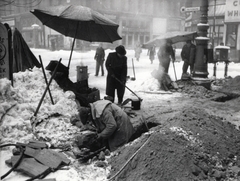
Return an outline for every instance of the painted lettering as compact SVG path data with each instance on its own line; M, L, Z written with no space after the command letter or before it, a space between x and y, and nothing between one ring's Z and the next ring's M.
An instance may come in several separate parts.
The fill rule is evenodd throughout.
M238 10L234 11L234 16L238 16L238 11L236 11Z
M236 17L240 16L240 11L236 10L232 11L228 11L228 14L227 14L230 18L232 16Z
M233 15L233 11L228 11L228 16L232 16Z
M238 1L234 1L233 4L234 6L238 6Z

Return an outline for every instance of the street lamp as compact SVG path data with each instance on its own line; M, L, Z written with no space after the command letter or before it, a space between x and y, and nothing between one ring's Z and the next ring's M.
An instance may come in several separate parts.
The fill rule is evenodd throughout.
M199 36L195 39L196 41L196 55L193 73L193 77L192 78L197 84L202 85L207 88L210 89L211 82L210 81L207 77L208 77L208 46L209 38L207 37L209 25L208 22L208 0L201 0L201 5L200 9L201 13L200 22L197 26L198 30L198 34Z

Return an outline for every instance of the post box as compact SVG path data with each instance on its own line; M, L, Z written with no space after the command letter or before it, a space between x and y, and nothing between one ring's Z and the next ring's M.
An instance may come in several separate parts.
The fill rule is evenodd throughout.
M229 61L229 57L228 57L229 55L230 47L221 45L220 46L216 46L215 49L215 61L218 62L227 62Z

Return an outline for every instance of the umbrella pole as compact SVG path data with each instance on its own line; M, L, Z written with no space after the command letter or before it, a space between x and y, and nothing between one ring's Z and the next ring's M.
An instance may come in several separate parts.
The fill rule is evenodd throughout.
M72 46L71 51L68 64L68 68L69 68L72 56L73 50L75 43L75 37L72 44Z
M74 38L72 45L71 51L69 59L68 68L69 69L72 56L73 50L75 43L77 32L79 23L77 23L77 26Z

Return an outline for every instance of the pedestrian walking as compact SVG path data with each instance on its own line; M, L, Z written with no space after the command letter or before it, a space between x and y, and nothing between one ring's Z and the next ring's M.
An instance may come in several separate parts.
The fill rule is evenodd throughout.
M183 46L181 53L181 57L184 62L183 66L182 67L182 79L189 78L189 74L187 72L189 65L190 67L190 76L193 72L193 71L195 60L196 50L196 46L191 42L193 41L189 40L185 42L187 43Z
M96 61L96 71L95 76L98 76L99 72L100 67L101 69L102 76L104 76L104 68L103 64L105 59L105 51L102 46L102 43L100 43L96 50L96 52L94 58Z
M170 63L171 59L174 63L175 59L175 52L172 46L172 41L168 39L159 49L158 54L159 64L163 67L165 72L168 73Z
M149 59L150 59L152 65L154 58L155 60L156 49L156 45L154 44L153 46L149 48L147 56L148 55L149 55Z
M112 97L112 102L114 102L115 94L115 90L117 91L118 103L119 104L121 104L122 103L125 91L125 86L127 78L127 62L126 51L124 46L120 45L121 46L116 47L114 52L109 53L108 57L107 57L105 65L108 72L106 86L106 95ZM121 83L118 81L119 79L121 82Z
M135 57L137 61L139 61L140 55L142 52L141 45L139 41L138 41L135 46L135 50L134 48L135 52Z

